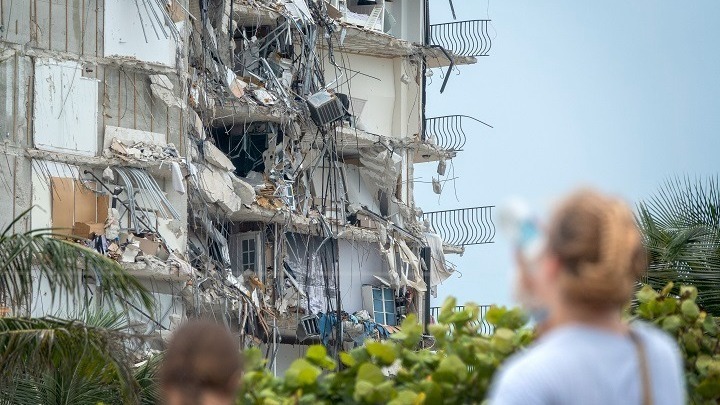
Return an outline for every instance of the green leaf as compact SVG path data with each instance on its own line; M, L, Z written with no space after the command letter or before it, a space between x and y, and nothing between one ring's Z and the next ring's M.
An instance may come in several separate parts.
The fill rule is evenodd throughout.
M396 358L395 348L391 343L379 342L366 342L366 348L369 354L374 357L378 359L382 365L387 366L392 365Z
M331 369L335 368L336 364L334 360L327 355L327 351L325 347L321 345L312 345L308 350L305 357L312 363L325 369Z
M682 335L682 343L686 351L690 354L696 354L699 352L700 348L699 342L697 337L689 333L685 333L687 334Z
M402 390L397 393L397 397L390 401L387 405L413 405L422 403L422 399L421 397L422 393L417 393L413 391L409 390Z
M687 300L682 302L681 307L682 315L691 320L697 319L700 314L699 306L693 301Z
M714 317L712 315L708 315L703 321L703 330L709 335L714 337L718 335L718 326L716 322Z
M486 322L498 328L506 328L512 330L516 330L524 326L528 320L524 312L517 308L509 310L505 307L491 306L486 313L485 318Z
M698 295L698 291L696 287L694 286L681 286L680 289L680 294L681 298L686 299L688 299L694 301L697 299Z
M243 351L243 356L244 366L245 370L251 370L264 369L266 361L261 350L256 347L251 347Z
M656 308L656 312L657 316L664 316L672 314L676 311L677 305L677 299L670 297L663 297L665 298L660 298L657 302Z
M671 281L669 281L661 291L660 294L662 296L667 296L672 290L674 286L674 283Z
M644 285L636 294L637 299L641 303L646 303L656 299L658 297L658 293L649 285Z
M383 382L386 378L379 367L371 363L365 363L360 366L358 370L357 377L357 381L365 381L371 384L379 384Z
M495 332L491 339L491 346L497 351L504 354L508 354L514 351L515 347L514 348L513 340L516 336L514 331L506 328L498 328Z
M456 299L453 297L448 297L444 302L440 310L440 313L438 318L438 322L444 324L449 323L449 319L452 317L455 312L456 303Z
M290 387L297 388L314 385L322 372L320 368L312 364L305 359L297 359L289 367L285 374L285 381Z
M341 362L345 365L349 367L354 367L357 363L357 362L354 357L349 354L345 352L341 352L339 356Z
M678 329L682 326L683 322L682 318L678 315L670 315L663 320L662 324L662 328L666 331L670 333L676 333Z
M421 340L423 330L422 325L419 324L417 318L414 314L409 314L403 322L401 326L401 330L391 335L391 339L397 341L401 342L402 346L406 348L415 348Z
M456 383L465 379L468 372L467 367L457 355L451 355L443 359L442 359L437 369L433 374L433 380L440 383L445 382Z
M695 392L705 399L717 399L720 395L720 380L716 378L711 379L705 379L701 381L695 389Z
M371 382L364 380L358 380L355 385L355 390L353 396L356 402L360 402L364 399L371 396L373 394L375 386Z

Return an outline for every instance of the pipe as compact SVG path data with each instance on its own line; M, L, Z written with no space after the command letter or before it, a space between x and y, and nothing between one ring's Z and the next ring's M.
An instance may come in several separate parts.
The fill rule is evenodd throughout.
M430 247L426 246L421 249L421 256L424 261L424 280L426 284L426 290L424 294L424 306L423 310L424 314L424 328L425 334L429 334L429 326L431 321L430 312L430 307L431 303L430 300L431 278L431 251Z

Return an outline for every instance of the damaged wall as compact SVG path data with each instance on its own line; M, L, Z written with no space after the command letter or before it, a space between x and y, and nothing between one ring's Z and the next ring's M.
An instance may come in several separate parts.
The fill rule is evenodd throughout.
M158 2L146 1L134 4L130 3L126 0L104 0L104 57L126 57L171 67L175 67L177 41L173 33L177 29L166 22L162 11Z
M32 62L30 58L22 56L9 49L0 50L0 137L2 141L1 150L4 157L0 163L0 223L4 226L10 223L13 218L31 207L31 168L30 161L23 156L22 149L31 143L32 135L30 131L32 116L31 102L32 76ZM30 229L30 218L26 219L15 226L15 231L25 231Z
M98 67L102 85L100 91L101 102L101 116L100 139L106 144L104 131L107 126L111 126L164 134L164 142L174 144L178 149L179 153L183 156L186 145L185 139L187 114L180 108L181 98L181 86L177 79L165 74L158 74L112 66ZM160 84L154 85L153 80Z
M0 34L0 40L47 50L86 56L103 56L103 29L104 1L100 0L72 0L61 2L54 0L38 0L18 2L17 0L0 0L0 8L3 12L3 30Z
M334 86L337 92L347 94L354 99L363 100L364 102L357 124L360 129L375 134L390 137L397 137L401 135L393 133L393 113L399 98L395 90L396 73L391 59L383 60L387 63L378 63L378 59L370 56L336 52L335 60L340 69L333 68L329 60L323 61L329 68L324 71L326 83L336 83ZM353 103L356 108L361 103ZM357 115L359 111L351 110ZM344 67L352 70L343 70Z

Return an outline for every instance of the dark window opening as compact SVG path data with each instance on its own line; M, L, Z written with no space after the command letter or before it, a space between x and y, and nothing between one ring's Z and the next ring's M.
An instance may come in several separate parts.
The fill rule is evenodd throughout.
M270 138L274 136L274 125L267 123L261 124L250 124L243 133L242 129L232 128L227 130L223 128L213 128L212 133L216 146L221 150L229 157L236 169L235 172L238 176L245 177L252 171L263 173L266 168L263 154L268 150ZM282 132L277 131L277 144L282 143Z

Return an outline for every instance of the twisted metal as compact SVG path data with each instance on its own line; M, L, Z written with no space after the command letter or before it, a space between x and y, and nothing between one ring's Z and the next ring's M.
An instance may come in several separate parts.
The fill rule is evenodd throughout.
M425 122L424 135L424 141L432 140L440 149L448 151L461 151L466 142L466 135L463 129L462 123L464 118L476 121L491 128L492 126L473 117L462 115L448 115L443 116L427 118Z
M493 243L495 234L495 226L492 219L492 210L494 206L479 207L439 211L423 213L423 220L428 221L431 229L438 233L446 244L457 246L475 245L480 244Z
M441 46L446 49L451 50L454 54L464 56L488 56L492 43L488 30L489 20L468 20L466 21L453 22L438 24L430 24L430 44Z
M478 323L477 321L478 330L481 334L488 335L493 332L493 326L486 321L486 317L487 313L491 306L489 305L480 305L479 308ZM437 322L441 311L441 307L431 307L430 312L432 319ZM456 312L464 310L465 306L457 306L453 309Z

